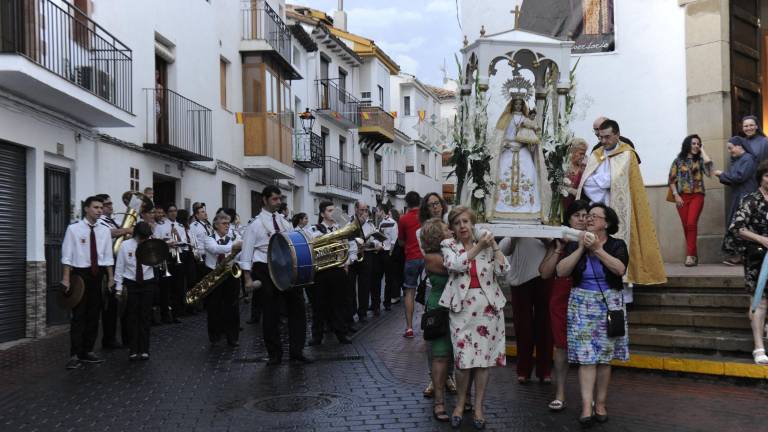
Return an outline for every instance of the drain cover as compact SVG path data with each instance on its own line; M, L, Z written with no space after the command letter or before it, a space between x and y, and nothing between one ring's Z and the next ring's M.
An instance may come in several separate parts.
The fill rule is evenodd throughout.
M252 408L266 412L283 413L288 413L314 411L325 408L333 404L334 400L328 396L313 395L309 396L305 395L289 395L285 396L279 396L261 400L254 403Z
M347 410L355 405L353 400L348 397L342 395L326 393L302 393L300 394L288 394L250 400L245 403L244 407L250 409L260 411L264 413L272 413L276 415L290 413L307 413L311 412L317 414L335 415Z

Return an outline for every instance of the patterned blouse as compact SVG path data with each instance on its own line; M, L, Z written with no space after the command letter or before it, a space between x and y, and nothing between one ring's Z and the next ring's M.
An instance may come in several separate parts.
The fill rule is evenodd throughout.
M684 159L676 158L673 162L670 169L668 184L670 185L675 184L677 192L681 194L699 193L704 194L705 192L703 177L705 175L709 176L712 168L712 160L706 163L700 158L696 159L688 158Z
M729 230L730 234L738 239L738 233L740 229L744 228L756 234L763 236L768 235L768 202L760 191L758 190L743 197L740 205L733 217ZM747 254L745 254L744 264L745 268L745 282L749 292L754 292L762 261L754 259ZM743 240L738 240L743 246L750 241Z

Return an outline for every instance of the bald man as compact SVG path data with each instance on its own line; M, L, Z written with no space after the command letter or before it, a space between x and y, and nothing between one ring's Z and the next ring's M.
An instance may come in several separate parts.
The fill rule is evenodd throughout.
M609 120L606 116L598 116L593 123L593 131L596 137L598 137L598 143L592 148L592 152L600 148L602 144L599 140L599 129L600 125L607 120ZM620 135L619 140L628 144L633 149L635 149L633 142L628 138ZM638 164L640 164L641 160L638 153L635 151L634 153L637 159Z

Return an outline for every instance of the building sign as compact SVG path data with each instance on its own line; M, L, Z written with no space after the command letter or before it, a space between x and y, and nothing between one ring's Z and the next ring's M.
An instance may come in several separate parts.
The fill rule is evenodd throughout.
M576 54L610 52L615 51L614 0L523 0L522 7L520 13L519 28L562 39L567 38L575 42L572 52Z

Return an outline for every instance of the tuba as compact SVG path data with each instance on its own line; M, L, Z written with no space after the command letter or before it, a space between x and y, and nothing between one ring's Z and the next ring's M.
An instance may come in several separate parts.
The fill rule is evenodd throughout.
M232 251L226 256L221 263L204 277L191 289L185 294L185 302L189 305L193 304L201 300L207 296L217 287L229 277L240 278L243 273L238 264L233 262L240 251L240 247L233 247Z
M155 206L148 197L141 193L132 191L127 191L122 196L122 200L127 207L120 229L134 228L140 214L150 210ZM121 244L127 236L123 235L116 238L113 243L113 252L115 256L118 252Z

